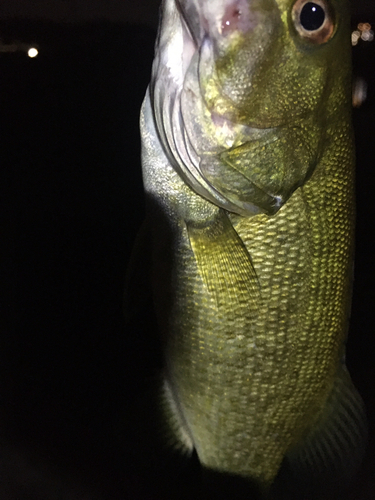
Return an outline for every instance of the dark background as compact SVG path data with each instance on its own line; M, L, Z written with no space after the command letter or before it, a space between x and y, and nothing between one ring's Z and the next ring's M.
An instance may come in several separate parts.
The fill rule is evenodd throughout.
M0 4L0 37L5 45L13 42L38 44L40 55L30 60L24 52L0 53L0 186L1 268L0 325L1 329L0 404L0 500L49 500L144 499L159 498L149 483L134 470L119 436L124 408L130 407L145 385L155 363L153 340L139 335L143 326L125 327L121 310L125 271L133 241L144 214L138 123L139 109L149 80L157 20L158 2L92 1L88 10L86 2L75 1L37 2L8 0ZM353 50L354 73L368 82L368 100L354 112L357 148L357 241L353 302L347 361L353 378L367 404L370 423L375 421L373 329L375 323L373 230L375 223L374 194L374 63L375 43L360 42ZM369 500L375 498L375 470L374 439L371 433L368 453L356 480L345 500ZM353 7L353 29L359 21L375 22L375 2L357 1Z

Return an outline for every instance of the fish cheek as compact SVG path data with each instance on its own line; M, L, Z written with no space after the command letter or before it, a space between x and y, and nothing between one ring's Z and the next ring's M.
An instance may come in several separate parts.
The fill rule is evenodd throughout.
M324 91L329 74L327 67L320 62L316 64L315 60L306 61L306 55L298 53L290 43L288 50L276 46L271 62L261 64L253 76L251 89L240 111L242 115L242 120L250 124L254 124L261 128L267 128L289 123L300 119L305 116L315 112L323 103Z
M229 100L234 107L241 108L247 95L251 91L253 74L262 63L272 53L274 43L282 34L283 29L279 12L274 1L270 0L266 2L253 2L251 8L252 14L257 21L253 27L247 31L234 31L230 37L223 36L214 41L211 60L212 67L211 72L215 75L217 82L217 92L225 99ZM211 75L206 70L200 75L201 81L209 80Z
M287 19L275 24L272 30L261 32L259 37L249 36L216 62L216 72L222 94L228 98L234 105L235 120L240 123L261 128L273 127L293 120L316 110L323 100L326 83L331 75L329 70L334 58L334 48L331 43L321 46L303 43Z

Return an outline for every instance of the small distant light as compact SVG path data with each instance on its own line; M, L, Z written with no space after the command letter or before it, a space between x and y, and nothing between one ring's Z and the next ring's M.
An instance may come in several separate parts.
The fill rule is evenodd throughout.
M367 96L367 92L368 86L366 81L361 77L356 77L353 83L352 102L354 107L360 107L366 100Z
M359 23L358 26L357 26L360 31L367 31L371 30L371 24L369 23Z
M374 40L374 32L370 23L359 23L357 26L357 30L353 31L351 36L352 40L352 44L353 46L357 45L360 39L366 42L370 42Z
M352 45L355 46L357 45L359 40L361 37L361 32L357 30L352 32L351 37Z
M30 58L35 58L38 54L38 50L35 48L33 47L29 49L27 53Z
M374 32L371 30L367 30L362 32L361 39L368 42L373 41L374 37Z

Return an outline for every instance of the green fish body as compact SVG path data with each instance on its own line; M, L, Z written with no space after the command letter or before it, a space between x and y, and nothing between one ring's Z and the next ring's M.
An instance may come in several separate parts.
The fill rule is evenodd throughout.
M190 454L194 449L204 468L252 479L264 492L269 490L284 462L309 477L344 475L356 467L361 459L366 434L361 400L353 386L345 366L345 345L350 311L354 228L354 154L351 121L351 94L350 37L347 0L164 0L151 82L141 112L143 178L148 206L148 225L151 229L153 299L161 334L165 363L161 396L165 419L173 444Z

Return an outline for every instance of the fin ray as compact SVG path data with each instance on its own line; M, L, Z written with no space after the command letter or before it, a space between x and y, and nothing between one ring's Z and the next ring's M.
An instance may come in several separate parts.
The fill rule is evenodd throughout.
M214 300L219 310L230 310L232 306L239 313L238 309L254 310L259 306L260 294L260 288L256 273L249 254L244 244L236 232L224 210L220 209L204 226L190 222L186 223L190 241L202 279Z

